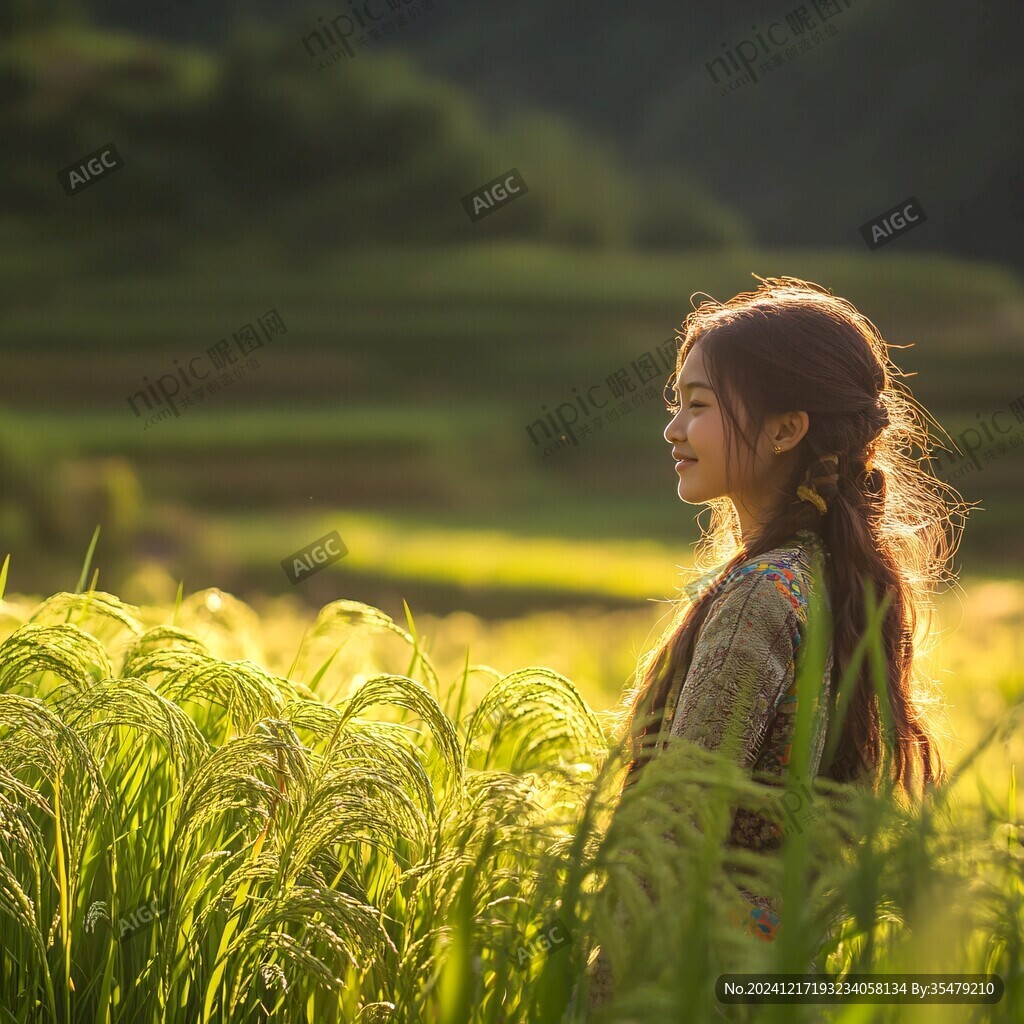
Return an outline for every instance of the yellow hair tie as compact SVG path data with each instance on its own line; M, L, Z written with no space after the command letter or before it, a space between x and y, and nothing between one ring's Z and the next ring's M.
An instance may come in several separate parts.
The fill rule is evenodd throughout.
M801 500L805 500L814 504L824 516L827 510L827 506L823 497L811 488L802 485L797 488L796 493Z

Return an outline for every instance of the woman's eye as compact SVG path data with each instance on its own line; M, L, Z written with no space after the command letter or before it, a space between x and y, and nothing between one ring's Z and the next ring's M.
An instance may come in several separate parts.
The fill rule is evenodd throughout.
M690 403L689 408L698 408L705 407L704 403L694 401Z

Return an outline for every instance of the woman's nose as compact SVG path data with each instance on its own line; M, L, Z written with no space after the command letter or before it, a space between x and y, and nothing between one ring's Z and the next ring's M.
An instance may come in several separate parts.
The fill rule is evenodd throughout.
M676 415L670 422L666 428L663 435L668 443L684 443L686 438L684 427L681 415Z

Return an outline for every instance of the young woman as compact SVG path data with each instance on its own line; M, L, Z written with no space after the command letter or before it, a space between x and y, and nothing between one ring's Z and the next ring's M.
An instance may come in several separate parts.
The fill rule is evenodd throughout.
M712 507L711 525L698 546L699 563L724 566L694 601L681 601L673 621L645 662L641 683L625 700L631 757L623 789L633 784L645 764L675 736L725 753L751 773L785 779L799 699L795 681L804 657L813 564L823 566L824 588L818 588L830 625L807 772L843 782L863 781L877 788L884 767L898 789L913 799L946 776L925 712L936 699L926 693L914 667L920 612L927 609L926 591L946 576L946 564L957 546L947 527L965 506L946 500L954 491L925 470L909 448L916 442L923 458L929 451L927 429L876 327L849 303L820 287L794 278L770 278L723 304L704 302L686 318L669 396L672 418L666 429L682 502ZM865 583L872 585L877 600L892 599L882 623L889 716L881 715L869 662L865 657L841 722L835 710L836 688L865 629ZM752 850L781 846L781 830L762 816L740 809L734 816L728 843ZM744 892L750 914L734 920L768 941L780 925L776 900ZM605 1001L611 981L606 957L591 958L591 1005Z

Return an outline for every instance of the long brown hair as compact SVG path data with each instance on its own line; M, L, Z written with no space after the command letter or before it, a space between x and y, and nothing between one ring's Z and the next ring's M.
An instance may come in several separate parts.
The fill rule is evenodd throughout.
M877 601L892 597L881 627L893 737L885 736L869 659L863 659L830 761L818 773L842 783L866 778L877 788L882 762L889 764L890 779L908 795L947 778L927 712L942 703L927 680L920 678L914 661L926 638L931 609L927 592L953 575L947 572L968 510L955 490L920 465L929 451L926 417L906 388L877 328L848 301L795 277L761 279L757 291L740 293L726 303L702 302L684 320L673 383L690 349L698 340L711 387L720 398L729 455L726 471L728 485L733 455L753 458L753 446L769 415L801 409L809 414L809 429L795 450L801 455L788 486L757 535L744 546L732 501L724 496L711 501L711 524L697 545L697 569L720 565L719 579L744 560L787 543L800 528L817 532L832 555L827 585L833 620L833 677L829 684L830 711L835 711L835 688L867 626L864 586L872 584ZM652 745L674 675L690 662L695 635L707 617L717 589L711 585L693 603L681 598L678 610L642 669L643 683L625 698L632 756L625 785L654 753ZM799 484L812 484L828 505L825 514L795 494ZM736 408L742 408L750 432L745 432ZM819 460L828 453L839 453L839 462Z

